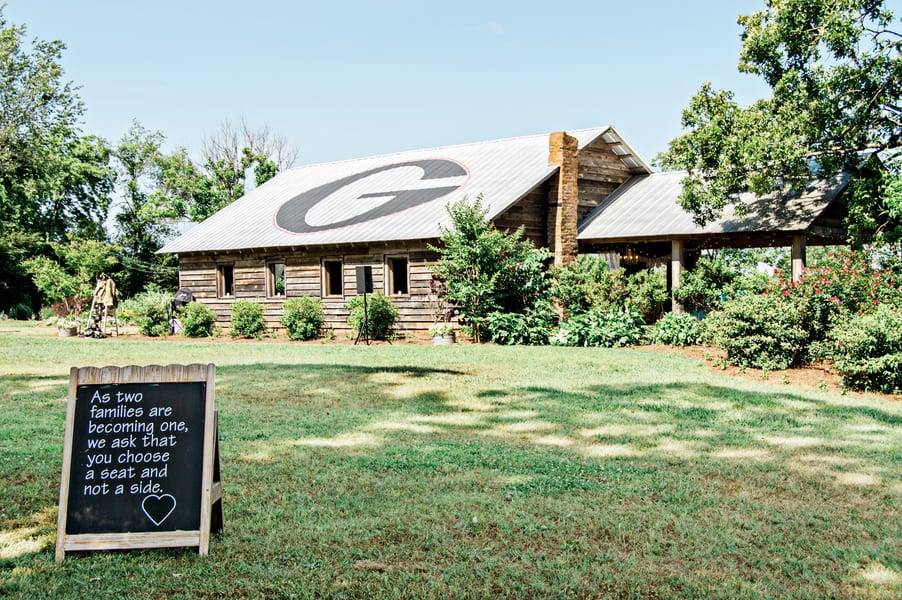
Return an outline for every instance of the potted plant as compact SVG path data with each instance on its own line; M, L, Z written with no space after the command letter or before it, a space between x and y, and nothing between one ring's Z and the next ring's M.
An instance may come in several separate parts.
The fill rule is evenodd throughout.
M74 318L70 316L60 317L57 321L58 337L74 337L78 335L78 323Z
M432 337L432 341L434 345L445 345L454 344L456 341L454 326L450 323L444 322L436 323L429 329Z

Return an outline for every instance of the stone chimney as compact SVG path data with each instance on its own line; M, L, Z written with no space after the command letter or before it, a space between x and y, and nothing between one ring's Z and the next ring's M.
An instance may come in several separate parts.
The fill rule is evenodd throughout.
M560 167L556 188L552 189L549 199L548 218L548 244L554 255L554 265L564 266L576 258L578 252L577 237L579 156L577 139L562 132L552 132L549 137L549 165Z

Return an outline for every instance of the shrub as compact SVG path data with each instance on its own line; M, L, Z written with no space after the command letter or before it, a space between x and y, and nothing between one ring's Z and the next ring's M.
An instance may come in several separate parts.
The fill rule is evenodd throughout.
M440 322L432 325L429 330L432 337L441 337L450 336L454 335L455 328L451 323L447 322Z
M784 369L796 364L804 354L806 335L801 325L801 313L796 305L772 294L741 296L726 303L722 309L711 314L705 321L704 334L707 340L726 350L728 359L734 366L755 367L767 370Z
M513 313L495 312L488 315L486 322L486 329L492 342L504 345L542 345L547 344L552 330L557 320L557 314L550 301L546 301L522 313Z
M215 313L202 302L191 302L181 309L180 314L180 318L183 328L184 335L188 337L208 337L213 334L215 323Z
M319 336L325 320L322 304L319 299L309 296L301 296L287 300L284 304L284 311L281 320L282 325L286 328L289 338L293 340L309 340Z
M134 296L131 300L122 303L122 308L117 310L117 316L121 319L124 311L125 320L136 324L143 335L154 337L169 335L169 312L172 295L150 285L147 290Z
M653 322L662 312L667 298L665 269L644 269L628 276L624 269L609 269L606 261L596 256L580 256L565 267L555 269L554 274L553 294L568 315L576 315L592 309L607 310L618 309L627 309L641 314L647 322Z
M687 271L683 274L680 287L674 290L674 297L688 311L704 313L717 309L728 297L726 290L740 274L724 261L703 255L697 261L693 269Z
M33 309L26 303L18 303L11 306L7 311L7 315L10 319L23 320L30 320L34 315Z
M367 296L367 326L365 332L370 339L381 340L390 339L394 325L400 317L400 313L390 298L378 292ZM348 323L356 333L360 332L363 325L364 315L363 296L355 296L346 303L349 310Z
M52 319L56 316L53 310L50 306L43 306L39 312L39 316L40 320L45 321Z
M233 337L252 338L260 338L265 330L265 324L262 304L256 302L244 300L239 300L232 303L231 316L230 333Z
M618 347L637 344L641 341L644 331L644 320L638 313L616 309L611 310L591 309L583 313L572 316L562 324L558 332L553 336L551 342L557 345L574 346L593 346Z
M830 331L829 338L836 367L845 385L852 388L891 393L899 393L902 389L902 310L882 303L873 312L855 317L841 323Z
M555 268L553 294L568 315L580 314L594 308L603 308L620 307L624 305L629 294L625 278L625 272L621 269L609 269L606 261L597 256L581 255L566 266Z
M866 254L858 252L831 252L814 268L806 270L798 283L782 280L778 291L782 297L797 304L802 312L803 323L809 342L818 342L826 339L829 331L834 324L846 320L851 314L870 312L883 303L902 306L902 287L895 273L891 269L875 270Z
M666 269L660 268L658 269L644 269L628 276L626 280L627 296L625 307L641 314L646 323L654 323L662 314L667 297L666 280Z
M539 303L549 300L551 281L545 264L551 254L548 250L536 248L526 237L522 227L512 232L498 230L486 217L487 212L479 196L473 203L466 199L449 204L448 210L452 223L452 229L443 230L439 247L429 247L439 253L439 259L434 268L434 273L442 281L447 300L457 306L461 320L477 340L483 341L492 338L486 324L489 315L495 313L515 313L521 315L535 309Z
M650 337L654 343L678 346L687 346L699 343L701 334L701 326L700 321L690 314L685 314L668 313L655 324Z
M91 290L74 275L69 273L57 262L45 256L38 256L24 261L23 266L26 272L30 275L35 286L41 293L45 299L53 303L61 303L65 309L65 314L60 316L67 316L71 313L78 312L79 306L86 296L90 296Z

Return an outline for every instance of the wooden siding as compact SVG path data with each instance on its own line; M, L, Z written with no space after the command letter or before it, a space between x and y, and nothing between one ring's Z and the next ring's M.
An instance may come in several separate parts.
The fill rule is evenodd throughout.
M527 236L539 247L547 247L547 225L549 192L556 189L557 174L552 179L539 185L519 201L493 220L496 227L505 230L513 230L523 225Z
M310 251L296 250L277 253L251 252L183 255L179 257L179 285L192 291L197 299L211 308L216 315L218 324L228 328L232 303L236 300L252 300L263 305L267 327L281 329L280 319L285 299L305 295L321 298L326 316L326 325L338 331L348 331L346 302L356 294L356 266L370 265L373 271L374 289L385 293L385 257L407 256L409 273L409 294L391 296L401 315L399 326L401 330L427 330L432 324L432 316L427 302L432 274L430 267L436 259L435 254L427 250L424 242L413 245L397 245L366 249L356 248L344 250L338 249ZM324 259L339 259L343 261L343 297L322 297L322 263ZM286 297L266 297L267 262L284 260ZM216 273L218 264L234 264L234 297L217 297Z
M580 221L608 195L633 175L631 171L611 149L608 143L600 138L579 152L579 175L578 182L579 190L578 221Z

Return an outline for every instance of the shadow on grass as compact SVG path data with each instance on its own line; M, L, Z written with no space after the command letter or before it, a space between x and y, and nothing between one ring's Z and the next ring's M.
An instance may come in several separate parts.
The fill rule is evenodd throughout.
M28 394L43 392L47 393L60 391L65 396L68 383L68 377L57 375L42 375L17 374L13 375L0 375L0 399L9 398L17 395Z
M415 395L389 418L381 416L329 437L293 440L289 445L342 450L388 446L397 435L419 435L431 438L430 444L453 436L483 444L512 443L555 451L564 451L583 459L696 462L705 461L729 469L729 463L768 465L844 485L865 487L882 485L895 489L901 485L892 464L900 449L899 427L902 417L892 411L864 405L857 399L819 398L780 391L766 392L700 383L592 385L578 390L533 386L473 390L462 396L459 391L431 395L428 403L420 403Z

